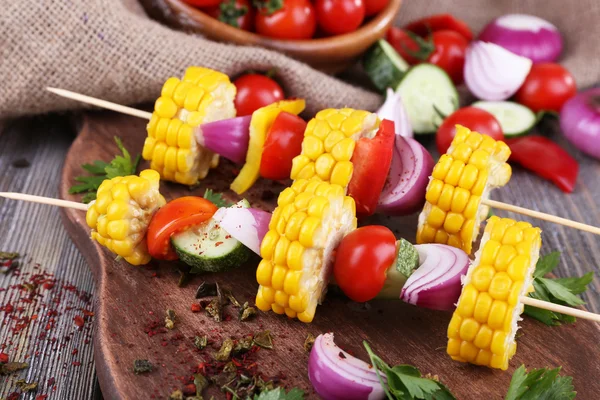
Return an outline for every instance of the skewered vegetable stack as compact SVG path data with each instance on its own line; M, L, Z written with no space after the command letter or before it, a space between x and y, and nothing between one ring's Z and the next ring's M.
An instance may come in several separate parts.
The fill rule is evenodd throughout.
M448 339L447 352L454 360L506 370L510 359L515 353L516 347L515 337L524 307L519 299L533 290L532 281L541 245L541 230L526 222L517 222L511 219L494 217L489 219L475 260L468 271L460 298L448 328Z

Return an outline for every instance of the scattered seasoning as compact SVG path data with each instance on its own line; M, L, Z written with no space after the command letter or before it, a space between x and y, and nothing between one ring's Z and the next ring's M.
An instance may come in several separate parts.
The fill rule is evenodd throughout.
M134 365L133 370L135 374L140 374L148 372L150 372L153 370L153 366L148 360L142 359L138 359L134 361Z
M315 336L312 333L308 333L304 343L304 348L306 352L310 352L313 346L315 340Z
M197 397L201 397L203 391L209 386L209 382L208 381L201 373L198 373L194 375L194 383L196 390L196 395Z
M201 305L198 303L192 303L190 308L193 313L196 313L201 311L202 309Z
M239 314L239 320L241 321L245 321L249 319L257 314L256 308L249 306L249 302L245 302L241 308Z
M195 394L196 392L196 388L195 384L192 383L190 384L185 385L182 391L184 395L190 396Z
M214 358L218 361L222 361L223 362L229 360L230 357L234 346L234 341L230 338L226 338L228 339L224 340L218 352L214 354Z
M37 390L38 384L39 383L33 382L29 382L29 383L24 380L19 380L15 382L16 386L23 392L28 392Z
M0 353L0 364L3 364L8 363L9 359L9 358L8 354L4 353Z
M232 352L235 356L236 355L242 354L247 352L250 351L253 345L253 335L249 335L241 339L237 340Z
M175 328L176 315L175 311L171 309L167 309L166 311L165 322L165 328L171 330Z
M79 329L80 330L82 329L85 323L84 318L78 315L76 315L73 319L74 323Z
M198 286L196 293L195 298L198 299L206 297L215 296L217 295L217 284L215 283L208 283L204 281Z
M9 362L0 365L0 375L6 375L10 374L29 368L29 364L28 363L20 362Z
M20 256L20 254L15 252L0 252L0 271L5 274L7 274L18 267L19 263L17 260Z
M11 260L12 260L16 259L20 257L20 254L16 252L10 252L0 251L0 261Z
M212 377L212 381L218 386L223 388L232 383L236 379L237 375L237 368L233 362L229 362L223 367L222 372Z
M205 348L207 346L208 342L208 338L205 334L204 336L195 336L194 339L194 343L195 347L201 350Z
M179 274L180 274L177 286L180 287L184 287L189 283L191 275L190 272L190 268L186 266L178 265L177 269L178 269Z
M170 396L169 395L169 400L184 400L184 396L181 390L174 390L176 391L172 392Z
M204 307L206 312L217 322L221 322L222 320L222 303L218 300L220 299L213 299L209 304Z
M263 348L269 349L273 349L273 344L269 329L264 331L260 332L255 335L253 340L254 344Z
M15 168L26 168L30 167L31 164L30 163L27 159L22 158L20 159L14 160L11 165Z
M229 289L223 289L222 292L222 296L226 298L232 305L238 308L242 306L240 304Z

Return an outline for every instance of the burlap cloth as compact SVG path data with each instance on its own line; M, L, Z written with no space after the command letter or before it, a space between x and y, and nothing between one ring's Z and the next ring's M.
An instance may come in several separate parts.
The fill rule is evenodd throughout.
M0 0L0 117L40 113L82 107L72 101L62 99L45 91L44 86L55 86L125 104L135 104L155 99L166 77L180 74L188 65L203 65L234 76L248 69L276 69L288 94L307 99L309 114L326 107L348 106L374 110L381 100L378 95L350 85L272 51L214 43L198 37L171 30L145 17L138 7L132 7L130 0ZM579 88L600 81L600 0L406 0L396 21L400 25L417 17L442 12L450 12L463 19L477 32L493 17L510 12L531 13L547 19L556 25L565 37L565 48L561 62L575 75Z

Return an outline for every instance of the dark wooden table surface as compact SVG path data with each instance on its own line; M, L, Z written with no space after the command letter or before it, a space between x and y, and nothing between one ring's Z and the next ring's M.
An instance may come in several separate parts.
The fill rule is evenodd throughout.
M88 267L63 228L58 211L51 207L12 201L0 200L0 250L17 251L25 255L17 273L0 274L0 344L8 346L3 351L9 354L11 360L28 362L31 366L28 370L12 377L0 377L0 398L5 398L15 390L15 383L18 379L39 382L39 391L20 398L33 399L40 394L48 394L48 399L91 399L100 397L95 380L92 343L90 339L94 332L94 316L87 315L82 329L76 326L74 318L85 311L93 311L93 303L85 294L94 294L94 283ZM75 135L76 118L61 116L48 116L8 121L0 125L0 191L12 191L55 197L57 193L60 173L65 154ZM507 187L493 194L494 199L552 213L589 224L600 225L600 163L584 156L566 146L582 162L579 181L575 194L565 195L549 183L516 168L513 179ZM535 221L544 231L544 252L559 250L564 254L556 275L579 275L591 270L600 271L600 241L597 236L543 222ZM24 304L20 315L38 316L19 331L15 333L15 312L7 312L5 306L16 303L26 289L17 286L27 279L28 274L39 274L41 270L53 274L57 284L50 290L37 289L38 304ZM590 310L600 312L600 280L596 279L584 297ZM40 311L40 304L54 305ZM555 131L553 137L564 144ZM57 312L49 316L48 308ZM30 166L25 166L21 160L27 160Z

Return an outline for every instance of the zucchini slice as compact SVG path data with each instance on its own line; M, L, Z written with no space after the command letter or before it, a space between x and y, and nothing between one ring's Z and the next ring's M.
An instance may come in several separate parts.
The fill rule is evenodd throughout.
M509 101L478 101L471 106L486 110L493 115L498 121L506 138L519 137L527 134L537 123L537 117L535 113L527 107L517 103Z

